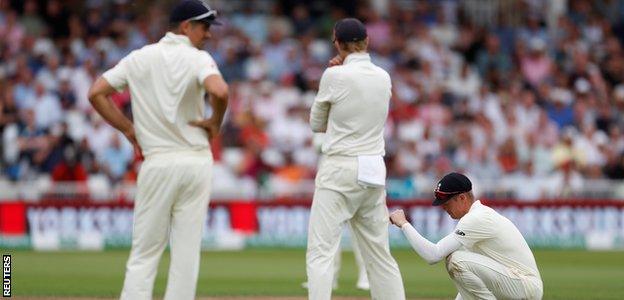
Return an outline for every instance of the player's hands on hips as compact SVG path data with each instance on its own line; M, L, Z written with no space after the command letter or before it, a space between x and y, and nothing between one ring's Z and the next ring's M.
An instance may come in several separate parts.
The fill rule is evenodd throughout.
M134 150L136 156L140 157L140 159L143 159L142 150L136 138L136 134L134 128L135 127L132 127L128 129L123 131L123 133L128 140L133 146Z
M336 56L331 59L330 59L329 63L329 67L337 66L338 65L342 65L343 61L343 59L338 55L336 55Z
M189 125L200 128L204 129L208 134L209 140L211 140L219 134L221 122L216 121L212 118L203 120L195 121L191 121L190 120Z
M396 210L390 214L390 222L400 228L405 224L408 223L404 211L400 209L399 209L397 210Z

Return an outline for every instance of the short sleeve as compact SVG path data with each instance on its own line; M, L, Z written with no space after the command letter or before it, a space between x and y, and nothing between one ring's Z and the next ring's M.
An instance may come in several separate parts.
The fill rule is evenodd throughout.
M122 91L126 87L128 83L128 77L129 73L128 68L128 62L129 58L127 56L121 60L112 68L105 72L102 76L110 85L118 91Z
M494 237L496 228L491 220L487 215L479 214L470 214L459 220L454 233L459 242L464 246L471 249L476 243Z
M317 94L315 98L315 102L326 102L333 103L336 99L335 100L336 90L336 74L335 70L336 66L325 70L321 78L319 85L319 89Z
M203 84L204 80L209 76L214 75L221 75L217 65L213 58L208 53L204 51L200 51L199 68L197 75L197 79L200 85Z

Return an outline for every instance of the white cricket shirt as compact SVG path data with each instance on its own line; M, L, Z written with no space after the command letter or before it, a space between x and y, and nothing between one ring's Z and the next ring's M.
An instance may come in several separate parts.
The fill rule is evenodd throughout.
M204 101L205 91L203 85L204 79L211 75L220 75L217 65L207 52L194 47L186 36L169 32L158 42L134 51L124 58L114 67L102 75L112 87L121 91L128 85L131 95L133 121L138 141L145 155L162 152L186 150L209 150L207 133L202 129L188 125L188 121L204 119Z
M322 153L326 155L357 156L362 155L385 155L383 134L385 122L387 117L391 92L391 80L389 74L384 70L372 63L368 53L352 53L347 56L342 65L328 68L323 74L320 83L319 90L311 109L310 123L314 132L326 132L325 139L322 146Z
M496 261L511 269L515 269L526 275L530 275L541 278L532 252L522 235L515 225L508 219L489 207L482 204L477 200L472 205L468 213L460 219L453 234L462 245L469 251L481 254L491 258Z

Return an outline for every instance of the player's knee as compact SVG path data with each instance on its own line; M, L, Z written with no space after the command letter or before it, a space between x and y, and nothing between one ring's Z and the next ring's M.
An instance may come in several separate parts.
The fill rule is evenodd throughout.
M446 267L447 271L451 277L451 278L455 278L457 275L465 270L465 266L464 261L465 263L466 253L463 251L456 251L447 256L446 261Z
M311 265L324 264L329 263L333 257L332 252L328 248L321 245L314 246L309 246L306 253L306 258L307 264Z

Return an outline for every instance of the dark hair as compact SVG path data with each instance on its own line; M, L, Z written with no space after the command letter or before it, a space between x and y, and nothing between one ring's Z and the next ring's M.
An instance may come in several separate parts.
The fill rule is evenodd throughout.
M179 28L179 27L183 21L170 21L168 25L168 30L173 32L177 32ZM208 23L204 22L200 20L192 20L190 21L193 27L199 24L204 24L209 27L211 25Z
M170 21L168 24L168 29L169 31L173 31L177 30L181 23L182 22L176 21Z

